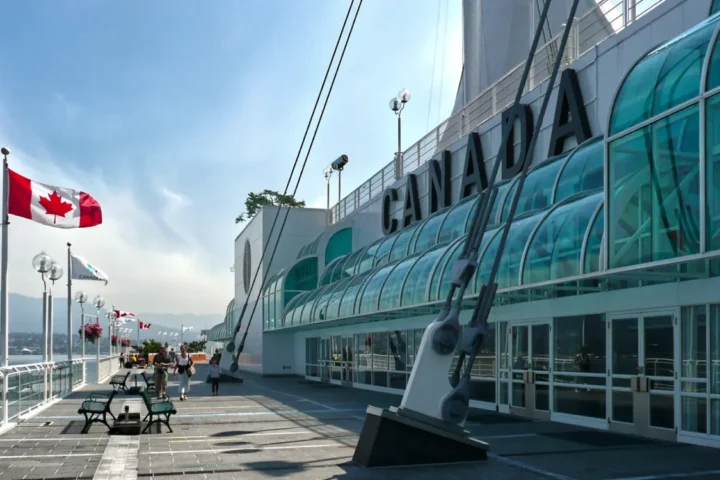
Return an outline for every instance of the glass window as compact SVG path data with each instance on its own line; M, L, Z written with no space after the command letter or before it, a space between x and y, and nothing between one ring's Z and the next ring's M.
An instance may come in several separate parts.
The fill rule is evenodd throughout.
M289 270L285 276L284 285L284 289L292 291L306 291L314 289L318 286L318 262L317 257L311 257L299 261Z
M553 190L558 173L564 163L567 154L550 159L543 163L533 168L527 175L515 214L517 216L529 211L543 209L551 205ZM508 202L508 213L510 205Z
M720 249L720 95L716 95L707 100L706 117L706 169L707 211L707 228L706 239L708 251Z
M345 278L350 277L356 274L356 268L358 261L363 255L364 249L361 249L356 251L350 255L345 263L344 267L344 271L342 277Z
M462 252L466 236L460 240L452 244L445 252L433 272L429 294L429 301L444 301L449 293L452 273L452 266L459 257Z
M415 223L402 230L398 235L397 239L393 245L390 253L389 260L391 262L403 258L407 255L407 250L408 244L419 224Z
M454 240L463 234L465 230L465 226L473 206L477 206L478 195L476 194L463 200L452 207L448 214L445 217L438 235L438 243L448 243Z
M444 220L448 213L448 208L435 213L424 222L419 228L418 234L416 236L415 243L411 245L410 253L416 253L425 251L437 244L437 238L439 230Z
M321 294L319 295L315 305L312 313L311 320L313 322L323 321L327 319L326 313L326 309L329 301L333 293L337 288L340 283L334 284L325 288Z
M347 278L338 283L336 288L333 290L332 294L329 299L327 306L325 310L325 318L328 320L338 318L338 310L346 288L353 279Z
M655 116L697 96L699 92L701 70L707 48L717 22L717 17L701 23L646 55L627 76L615 99L610 121L610 135L613 135Z
M492 209L490 217L488 224L490 226L500 223L499 215L501 210L504 203L504 199L511 185L511 181L514 185L514 180L508 180L497 184L497 190L498 192L495 198Z
M374 266L382 265L388 263L388 259L390 251L394 243L397 238L398 233L395 233L384 238L384 239L377 249L375 253Z
M603 188L604 184L603 174L604 168L604 143L601 136L586 142L577 148L571 155L560 173L553 203L558 203L567 198L580 192Z
M543 216L542 212L528 217L517 220L511 225L499 267L497 277L498 289L517 286L519 282L519 277L520 265L524 250L532 231ZM497 235L498 243L501 235Z
M331 284L331 278L334 268L340 260L340 258L336 258L327 264L324 269L320 281L320 286Z
M299 317L294 318L295 324L305 324L310 323L311 319L312 310L316 300L319 295L326 287L324 287L312 291L306 298L301 312Z
M293 316L298 308L301 309L304 304L304 298L308 295L309 291L298 295L289 301L285 309L285 326L293 326Z
M590 231L586 247L583 273L598 272L601 267L600 263L602 243L604 233L604 207L601 207L594 221Z
M474 292L479 292L481 285L485 283L489 277L498 248L501 235L501 228L495 229L497 230L487 232L483 237L482 242L488 242L487 246L483 251L482 247L479 251L480 257L477 270L475 277L475 283Z
M339 261L335 264L330 277L330 284L338 281L344 277L345 269L345 265L349 257L348 255L341 257L337 259Z
M380 295L379 306L379 310L385 310L400 307L400 298L403 282L408 272L418 259L418 257L412 257L402 261L393 269L383 287Z
M353 235L352 228L344 228L333 234L328 240L326 245L324 254L325 264L343 255L349 255L352 251L352 237Z
M361 273L368 271L372 269L374 264L375 254L379 246L385 238L383 238L376 241L367 248L359 259L356 268L356 274Z
M711 16L719 12L720 12L720 0L713 0L712 4L711 5L711 9L710 14Z
M579 275L580 271L581 251L590 222L597 208L603 197L603 191L593 195L561 205L553 210L542 222L531 241L524 266L523 279L523 284L530 284Z
M359 303L358 313L371 313L377 311L378 305L378 298L383 284L385 280L395 266L395 264L387 265L377 270L372 274L370 279L366 284Z
M372 367L373 373L372 378L374 386L387 387L388 385L387 373L389 369L388 346L388 332L377 332L372 334Z
M711 367L710 378L711 383L710 388L711 394L720 394L720 305L711 305L710 314L710 353L708 361ZM713 418L713 424L720 427L720 415ZM720 429L713 432L713 434L720 434ZM716 413L720 414L720 408Z
M338 318L342 318L352 316L355 312L355 303L361 287L368 275L367 273L354 277L350 282L340 301L340 305L339 309Z
M698 107L694 105L617 140L609 144L610 212L610 267L618 267L681 256L699 252L697 229L699 223L699 130Z
M500 213L500 223L504 223L507 218L508 218L509 212L513 198L517 189L517 182L518 184L517 177L512 181L512 185L509 189L503 200L503 204L502 209Z
M402 293L402 300L401 305L405 306L421 304L427 302L427 284L430 280L433 269L437 263L438 259L445 253L448 248L447 246L441 246L424 253L411 269L406 278Z

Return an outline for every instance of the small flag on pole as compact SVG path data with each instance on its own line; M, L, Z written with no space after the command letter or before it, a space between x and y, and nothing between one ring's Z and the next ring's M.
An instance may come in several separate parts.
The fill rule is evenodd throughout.
M102 211L98 202L90 194L70 189L48 185L33 181L13 171L8 169L9 190L8 199L8 213L17 216L28 219L41 224L58 228L85 228L100 225L102 221Z
M142 329L149 329L151 328L151 324L145 323L141 321L139 321L139 328Z
M130 312L123 311L117 310L113 310L116 315L116 318L129 317L135 317L135 314Z
M109 277L103 272L85 260L81 257L71 254L72 268L71 267L72 279L77 280L84 280L103 281L107 284Z

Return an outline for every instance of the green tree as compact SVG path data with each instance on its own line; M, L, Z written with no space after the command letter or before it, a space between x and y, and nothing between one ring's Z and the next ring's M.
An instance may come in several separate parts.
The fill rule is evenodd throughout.
M143 354L158 353L162 345L161 342L157 341L153 339L145 340L143 342L142 350L141 348Z
M235 218L235 223L241 223L254 217L261 208L267 206L276 206L296 208L301 208L306 206L305 201L297 201L293 195L285 195L273 190L265 190L259 193L249 192L245 204L245 211Z
M201 353L205 351L206 345L206 341L194 341L187 344L187 348L190 354L191 353Z

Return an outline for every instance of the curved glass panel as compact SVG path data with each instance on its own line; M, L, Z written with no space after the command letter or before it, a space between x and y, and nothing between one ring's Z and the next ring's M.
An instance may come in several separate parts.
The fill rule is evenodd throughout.
M710 14L711 16L719 12L720 12L720 0L713 0L711 7Z
M438 267L434 270L431 282L429 296L429 301L445 300L449 292L452 273L452 266L459 257L463 249L464 241L460 241L448 249L439 262Z
M509 189L503 201L502 209L500 211L500 223L504 223L508 216L513 197L517 189L518 182L517 177L512 180L512 184Z
M375 253L374 266L382 265L388 263L388 259L391 248L397 238L398 233L394 233L385 237L378 247Z
M303 304L303 308L298 321L298 317L295 318L295 324L306 324L310 322L311 318L312 309L317 298L323 291L327 287L322 287L315 290L311 291L305 299Z
M285 277L284 287L285 291L304 291L311 290L317 287L318 283L318 262L317 257L310 257L299 261L289 269Z
M352 251L352 228L348 227L336 232L329 238L325 247L324 258L326 264L334 259L344 255L349 255Z
M532 284L560 278L575 276L580 274L581 251L589 225L596 210L603 198L603 191L567 203L556 208L546 217L538 228L530 243L525 261L523 275L523 284Z
M464 234L468 218L474 206L477 206L478 195L476 194L465 199L453 206L449 212L445 217L437 237L437 244L449 243Z
M338 311L340 303L346 288L350 282L355 279L350 278L346 278L338 283L336 288L333 290L332 294L329 299L325 310L325 318L328 320L338 318Z
M410 269L419 258L415 256L401 261L391 272L382 288L380 295L379 306L379 310L385 310L400 307L400 298L403 282Z
M449 211L448 209L444 209L437 212L430 217L420 226L414 242L410 247L409 253L416 253L425 251L437 244L437 235L442 223Z
M500 227L492 231L488 231L483 237L482 242L486 243L487 246L484 251L481 247L478 252L481 256L478 263L478 267L475 276L474 292L479 292L481 285L485 283L489 276L496 255L498 250L502 227Z
M333 292L338 288L339 282L338 284L334 284L325 288L323 292L319 295L314 307L311 317L311 321L314 322L322 321L326 320L326 308Z
M371 313L377 310L378 299L382 285L386 278L395 266L395 264L391 264L376 270L366 284L361 296L357 310L358 314L367 313Z
M719 17L713 17L704 21L649 53L637 64L627 76L614 102L610 120L610 135L614 135L655 116L699 95L700 78L705 55Z
M604 234L604 209L602 206L596 218L591 227L586 248L584 263L584 269L583 273L600 272L600 264L602 241Z
M337 263L333 269L332 273L330 277L330 283L336 282L344 278L345 269L346 263L350 257L348 254L339 258Z
M554 196L554 203L558 203L580 192L595 190L604 186L604 143L601 136L586 142L577 148L568 160L559 175L557 186Z
M424 253L413 266L405 279L405 283L402 292L402 298L401 305L405 306L421 304L427 302L427 285L432 276L432 272L438 260L447 250L448 245L436 247L433 249Z
M507 180L497 184L497 194L494 201L488 225L489 226L497 225L500 221L500 215L503 207L504 201L505 196L508 190L511 186L511 181L513 185L515 181Z
M347 278L355 275L355 271L356 267L358 261L361 257L363 255L364 249L359 249L348 256L346 263L345 261L344 270L342 276L343 278Z
M407 248L410 240L418 227L418 223L411 225L401 231L392 247L389 258L390 262L403 258L407 256Z
M699 181L700 156L699 151L699 123L698 106L695 104L614 141L608 145L609 204L606 213L609 217L609 266L613 268L678 257L699 252L699 226L700 222Z
M341 259L342 257L333 260L325 266L320 281L320 286L326 285L332 282L331 280L333 271Z
M351 316L354 314L355 304L361 288L370 273L365 273L352 278L340 301L338 316L338 318L342 318Z
M518 203L515 214L516 218L526 212L543 209L551 205L553 190L558 173L564 163L567 154L549 159L532 169L527 176ZM509 213L510 202L507 202Z
M305 292L300 294L291 300L288 304L285 315L285 326L291 326L295 324L295 317L297 317L299 322L299 316L305 303L305 299L311 292Z
M518 220L512 223L509 232L499 267L497 278L498 289L516 286L519 284L519 277L520 265L523 253L530 236L538 222L543 218L544 212L538 213Z
M356 274L361 273L368 271L372 269L374 264L375 254L379 246L384 240L384 238L381 238L369 246L363 253L356 266L355 272Z

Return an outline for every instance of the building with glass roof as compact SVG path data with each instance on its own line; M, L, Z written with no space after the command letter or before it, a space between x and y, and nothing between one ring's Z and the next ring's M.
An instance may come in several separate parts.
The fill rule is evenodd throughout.
M575 74L589 133L569 135L551 155L557 117L552 109L566 109L561 93L553 94L500 262L497 297L490 315L490 327L473 370L473 407L674 441L720 446L720 200L720 1L664 0L627 17L609 33L585 45L581 15L571 58L563 67ZM449 292L452 266L460 254L480 198L477 186L467 189L469 134L478 134L485 170L490 171L500 148L503 110L475 124L468 123L468 111L456 134L442 133L446 146L410 166L382 171L331 210L292 209L278 249L281 253L270 266L260 258L276 209L263 209L236 239L236 296L224 321L208 334L221 346L232 340L243 303L256 312L252 318L240 368L267 374L296 374L315 381L401 394L406 386L425 327L434 320ZM477 257L478 269L463 299L462 322L467 322L496 255L519 179L497 179L498 194ZM439 159L442 151L448 152L450 203L433 209L432 158ZM547 80L530 87L522 100L537 116ZM258 272L263 279L251 290L251 277ZM232 360L223 355L223 369Z

